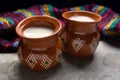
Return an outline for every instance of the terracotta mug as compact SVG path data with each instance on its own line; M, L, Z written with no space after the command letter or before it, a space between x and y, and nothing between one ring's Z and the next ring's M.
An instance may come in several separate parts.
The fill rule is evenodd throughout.
M76 57L83 58L87 57L93 54L97 47L99 41L100 35L98 31L97 30L97 25L101 20L101 16L95 13L87 11L66 11L68 12L64 12L62 15L63 18L65 22L65 27L62 32L61 34L62 34L61 36L63 40L65 51L67 53L71 55ZM88 21L89 19L86 20L85 18L86 21L80 21L84 19L79 17L81 16L82 16L89 18L93 20L94 21ZM80 19L80 20L74 20L75 19L77 18L78 16ZM74 17L74 19L71 18L71 17L75 16L77 17L75 17Z
M48 16L44 16L40 15L42 16L37 16L26 18L19 23L16 28L16 32L21 39L20 45L19 49L18 54L19 59L23 65L33 70L37 70L41 71L43 70L47 70L53 67L60 61L60 57L62 53L62 43L60 38L59 37L59 33L61 29L61 25L60 21L55 18ZM42 37L35 38L27 37L24 35L24 31L28 29L29 28L34 27L32 26L36 26L38 28L48 28L53 30L53 33L51 35L47 36L40 38ZM42 34L42 31L41 32Z

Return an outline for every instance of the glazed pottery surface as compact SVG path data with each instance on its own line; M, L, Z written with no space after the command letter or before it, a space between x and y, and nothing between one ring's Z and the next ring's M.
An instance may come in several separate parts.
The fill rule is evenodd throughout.
M36 16L27 18L23 20L18 24L16 28L16 32L21 39L20 45L19 49L18 54L19 59L23 65L33 70L37 70L41 71L43 70L47 70L53 67L60 61L60 57L62 53L62 44L61 40L58 35L61 29L61 23L55 18L48 16L44 16L40 15L42 16ZM24 30L28 28L32 27L34 26L39 27L43 27L52 29L54 32L50 35L45 37L39 38L40 37L36 38L31 38L24 36L23 31L24 33Z
M66 11L68 12L64 12L62 15L62 16L65 21L65 26L61 34L62 40L63 38L64 47L64 51L69 54L76 57L82 58L87 57L93 54L96 49L99 42L100 35L98 31L97 30L97 25L101 20L101 16L100 16L97 14L92 12L86 11ZM95 20L93 21L77 21L79 20L76 21L69 18L73 16L86 16L91 18Z

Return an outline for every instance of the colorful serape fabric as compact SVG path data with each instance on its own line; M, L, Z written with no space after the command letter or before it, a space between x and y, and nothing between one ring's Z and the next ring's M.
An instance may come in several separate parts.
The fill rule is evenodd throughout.
M0 13L0 52L10 52L17 51L18 45L20 40L16 34L15 31L16 26L19 22L25 18L37 15L46 15L54 17L60 20L63 25L64 25L64 22L61 16L62 13L66 11L72 11L76 10L83 11L91 11L97 13L102 16L102 21L99 23L98 28L99 32L104 36L105 34L105 36L114 37L119 37L120 35L120 15L116 13L111 9L104 6L92 4L88 5L81 6L77 6L68 8L65 8L59 9L51 5L43 4L45 5L37 5L30 7L26 9L19 9L15 11L9 12Z

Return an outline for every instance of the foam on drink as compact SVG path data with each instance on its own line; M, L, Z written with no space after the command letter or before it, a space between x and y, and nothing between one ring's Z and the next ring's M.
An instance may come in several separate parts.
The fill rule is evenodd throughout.
M24 30L23 32L24 36L28 37L29 38L41 38L49 36L52 34L53 34L54 30L46 27L36 27L32 26L34 27L30 27Z
M83 16L75 15L68 18L71 20L73 20L83 22L92 22L96 21L92 18L87 16Z

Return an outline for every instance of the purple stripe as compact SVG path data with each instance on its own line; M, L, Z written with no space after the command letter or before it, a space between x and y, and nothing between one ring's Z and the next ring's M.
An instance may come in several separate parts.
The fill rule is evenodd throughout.
M26 10L28 10L32 12L36 15L37 14L36 11L37 11L35 7L35 6L31 7Z
M114 15L115 17L115 14L111 12L109 15L106 15L107 18L103 19L102 20L99 24L99 27L98 28L100 32L104 26L105 28L104 29L107 27L102 25L105 24L107 25L113 17Z
M68 11L70 11L70 8L62 8L64 9L59 9L61 13Z
M36 8L36 15L42 15L42 13L41 13L39 8L41 8L39 6L35 6Z
M54 7L52 8L54 13L56 17L56 18L60 18L60 11L56 8Z
M9 18L11 18L15 23L16 25L18 22L19 21L15 18L13 17L15 16L9 16Z
M63 22L61 14L62 14L62 10L60 13L60 10L56 9L58 8L53 7L53 11L57 19L59 19L63 26L64 26L64 22Z
M105 19L108 15L111 10L109 9L103 14L102 19Z
M84 7L86 11L90 11L90 7L87 5L84 6Z
M28 10L33 12L35 15L40 15L41 13L38 5L35 5L35 6L28 8Z

